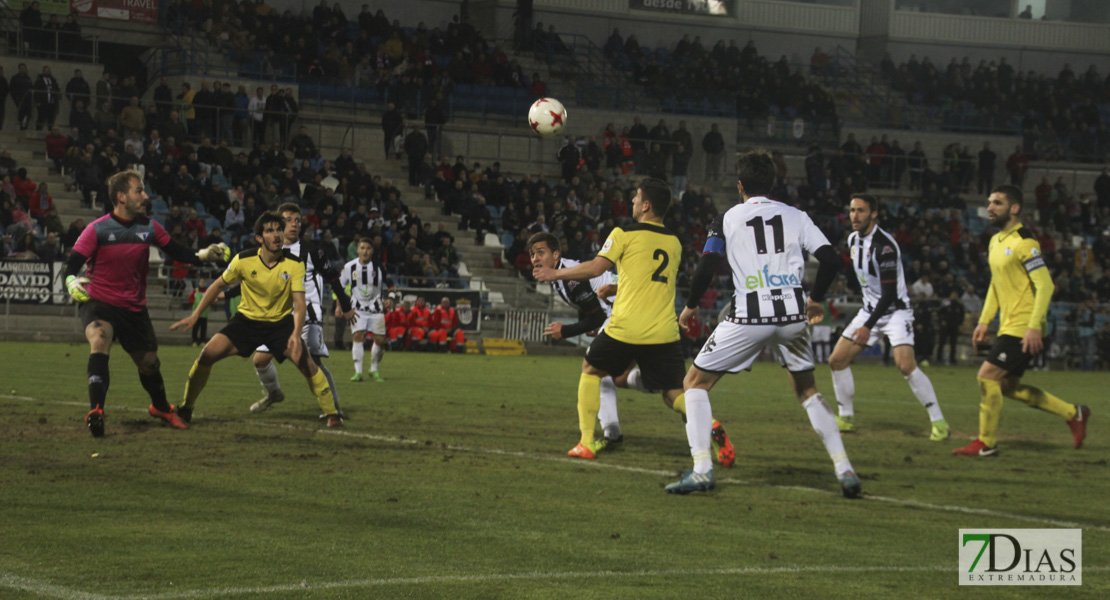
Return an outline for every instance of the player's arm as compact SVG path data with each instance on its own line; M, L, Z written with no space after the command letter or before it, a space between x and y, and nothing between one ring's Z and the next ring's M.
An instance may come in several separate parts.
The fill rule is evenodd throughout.
M556 339L575 337L584 333L598 329L605 323L606 315L597 297L591 294L591 299L579 310L579 320L573 324L552 323L544 333Z
M679 317L678 323L683 330L688 329L687 323L691 317L695 315L701 299L710 286L723 259L725 252L725 241L723 231L723 215L718 217L711 223L707 233L707 238L700 258L690 285L690 291L687 298L686 306Z
M815 279L814 285L807 299L807 316L809 324L817 324L824 316L823 304L826 299L827 293L836 278L841 266L840 256L832 245L826 244L816 250L813 254L814 258L818 260L819 264Z
M1034 288L1034 304L1028 327L1038 331L1042 331L1052 297L1055 291L1055 285L1039 249L1039 245L1033 240L1026 240L1031 243L1026 251L1027 255L1023 262Z
M320 274L329 285L343 312L347 313L352 310L350 297L345 288L341 278L341 274L324 258L322 249L315 246L309 254L309 260L312 261L315 272Z
M87 302L90 298L87 291L84 286L89 280L85 278L78 278L77 275L88 260L88 257L73 249L65 265L65 275L64 280L71 298L77 302Z
M878 301L872 310L870 318L863 325L869 330L886 314L897 298L898 284L898 249L885 242L878 247L879 274L881 293Z
M219 297L221 293L229 284L225 281L223 277L218 277L212 283L207 290L200 302L189 316L171 325L169 329L174 330L184 328L191 328L202 313L208 309Z
M196 265L207 263L226 263L230 258L230 249L222 243L211 245L198 251L194 250L168 238L165 244L160 248L172 259L179 262Z
M304 291L293 291L291 293L293 304L294 335L300 337L306 318L307 305L306 304Z
M560 269L550 269L542 267L533 269L533 274L537 281L573 280L586 282L601 275L610 269L615 264L603 256L598 256L590 261L572 267Z

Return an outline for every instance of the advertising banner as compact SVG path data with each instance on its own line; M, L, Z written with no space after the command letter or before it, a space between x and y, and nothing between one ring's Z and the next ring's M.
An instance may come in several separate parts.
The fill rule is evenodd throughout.
M629 0L629 9L636 10L684 14L728 17L735 13L735 0Z
M30 304L65 304L70 301L64 285L64 263L59 262L53 263L40 261L12 260L0 260L0 300Z
M158 24L158 5L157 0L70 0L71 9L82 17L129 21L137 23L152 24Z

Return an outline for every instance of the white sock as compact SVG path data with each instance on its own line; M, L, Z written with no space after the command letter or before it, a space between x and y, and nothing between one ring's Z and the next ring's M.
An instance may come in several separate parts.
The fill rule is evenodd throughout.
M853 470L845 450L833 413L825 403L821 393L816 393L801 404L806 409L812 426L821 438L831 459L834 463L834 467L838 476L842 475L846 472ZM689 399L687 401L689 407Z
M264 369L255 369L261 383L269 395L280 391L280 387L276 367L271 360Z
M925 407L928 412L932 422L943 420L943 415L933 387L929 378L918 367L913 372L905 378L909 384L911 389L921 404Z
M621 433L617 411L617 396L616 387L611 376L607 376L601 379L600 390L600 406L598 414L598 419L606 437L612 439L620 437Z
M629 373L627 377L627 382L628 388L644 393L651 393L645 386L640 368L634 368Z
M839 409L839 415L842 417L849 417L854 415L854 406L853 406L855 390L854 385L854 379L850 367L839 371L835 370L831 370L834 391Z
M694 461L694 471L701 474L707 473L712 469L711 436L713 417L708 392L701 389L689 389L684 392L687 419L686 428L688 440Z
M384 348L379 344L375 342L372 346L371 353L371 362L370 371L374 372L378 371L381 360L384 354Z
M352 342L352 353L354 364L355 374L361 374L363 370L363 363L364 351L363 342L357 339Z

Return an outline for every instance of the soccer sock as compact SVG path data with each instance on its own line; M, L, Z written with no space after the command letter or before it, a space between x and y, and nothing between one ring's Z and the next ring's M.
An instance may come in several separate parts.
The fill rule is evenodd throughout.
M171 408L168 402L165 390L164 381L160 372L156 372L152 375L144 375L140 373L139 378L143 387L150 396L154 407L161 412L170 412Z
M928 412L932 422L940 421L944 419L942 412L930 379L922 372L920 368L916 368L909 376L905 377L915 395L921 404L925 407Z
M370 371L375 372L379 370L379 366L384 354L384 349L381 344L375 342L372 347L371 352L371 362Z
M342 413L339 403L338 392L333 376L323 363L318 363L318 369L322 371L328 384L329 389L332 395L333 403L336 409L340 413Z
M365 350L363 345L359 340L355 340L352 345L352 351L355 373L357 374L361 374L363 370L363 359Z
M583 373L580 378L578 390L578 412L581 435L580 444L589 447L595 442L595 424L600 406L600 390L601 378L595 375Z
M184 398L181 407L186 408L192 408L197 398L207 383L212 367L200 365L198 357L193 364L190 370L185 388Z
M613 439L621 436L616 404L617 402L617 394L615 384L611 376L607 376L601 379L600 386L600 403L598 417L601 426L604 432L605 437Z
M88 388L90 403L90 409L103 408L110 382L109 369L109 355L102 353L92 353L89 357L87 369L88 381Z
M707 473L712 469L711 436L713 418L709 400L708 391L695 388L684 391L684 401L687 419L686 426L687 436L694 462L694 471L701 474Z
M1067 420L1073 419L1077 412L1076 406L1066 402L1051 394L1034 386L1019 384L1007 397L1020 401L1032 407L1061 416Z
M821 438L831 459L834 463L834 467L838 476L852 470L852 466L847 456L834 415L831 410L826 404L821 394L816 393L801 404L806 410L813 428Z
M627 381L628 388L644 393L648 393L649 391L644 384L642 374L640 368L635 368L628 372Z
M276 366L272 360L262 369L255 369L260 381L269 396L280 391L280 386Z
M319 406L325 415L332 415L338 413L336 405L329 386L328 381L322 369L317 369L317 372L311 377L307 378L309 385L311 391L316 398Z
M687 416L687 410L685 396L684 394L675 398L672 404L671 408L682 415L684 419L684 423Z
M978 378L980 386L981 397L979 421L979 440L988 447L993 447L997 444L996 433L1000 420L1002 405L1002 397L1000 381Z
M850 367L839 371L835 370L831 370L834 391L839 409L839 415L842 417L849 417L854 416L854 396L855 392L853 376Z

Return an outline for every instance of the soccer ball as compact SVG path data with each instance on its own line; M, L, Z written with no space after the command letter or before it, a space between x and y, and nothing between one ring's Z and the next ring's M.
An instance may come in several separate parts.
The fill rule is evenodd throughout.
M528 114L528 121L531 129L541 136L547 137L560 134L565 128L567 113L561 102L553 98L541 98L533 103Z

